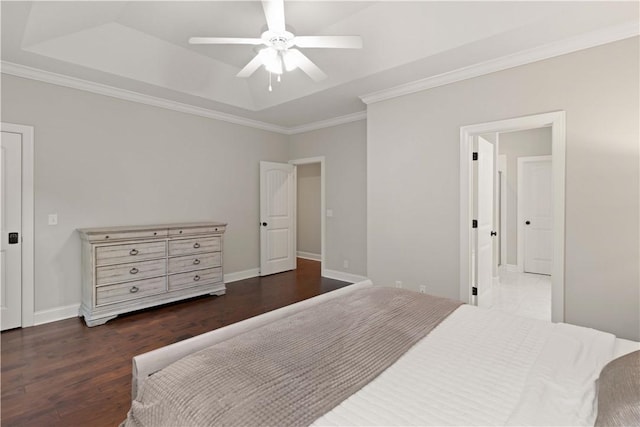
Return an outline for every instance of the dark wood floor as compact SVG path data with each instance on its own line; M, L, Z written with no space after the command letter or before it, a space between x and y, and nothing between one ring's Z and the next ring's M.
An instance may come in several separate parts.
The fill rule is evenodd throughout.
M318 262L299 259L297 270L265 277L248 279L229 284L226 295L221 297L203 297L118 317L104 325L91 328L86 327L80 317L34 327L3 332L1 338L1 425L23 426L114 426L123 421L130 406L131 374L131 360L133 356L305 299L346 286L348 283L320 277L320 266Z

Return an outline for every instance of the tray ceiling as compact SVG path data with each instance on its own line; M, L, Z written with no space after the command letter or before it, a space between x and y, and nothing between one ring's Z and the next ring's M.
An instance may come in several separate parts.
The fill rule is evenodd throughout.
M509 2L285 1L286 21L296 35L361 35L365 46L362 50L324 49L304 49L304 53L330 77L316 84L299 70L285 73L272 92L267 91L268 73L262 68L247 80L234 76L255 54L255 46L188 45L187 41L190 36L258 37L267 26L261 4L254 1L88 2L2 2L2 60L203 108L286 127L291 127L365 110L359 96L401 84L458 69L605 28L638 21L638 2Z

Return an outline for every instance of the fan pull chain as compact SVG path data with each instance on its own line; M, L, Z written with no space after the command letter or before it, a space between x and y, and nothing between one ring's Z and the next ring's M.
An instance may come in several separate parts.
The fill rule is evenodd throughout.
M273 88L272 90L272 74L273 73L269 72L269 84L268 88L269 92L272 92Z

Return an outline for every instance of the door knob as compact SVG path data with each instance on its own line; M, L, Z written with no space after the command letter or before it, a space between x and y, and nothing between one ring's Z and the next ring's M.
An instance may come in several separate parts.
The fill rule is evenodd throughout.
M262 226L266 226L265 227L268 225L267 222L262 222Z
M497 236L497 232L495 231L491 231L490 235L493 236Z
M530 225L530 221L526 220L528 221L525 221L526 226L527 225Z

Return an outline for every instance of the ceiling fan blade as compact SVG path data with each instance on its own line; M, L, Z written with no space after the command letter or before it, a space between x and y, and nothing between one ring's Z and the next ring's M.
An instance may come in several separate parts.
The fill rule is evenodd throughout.
M256 55L237 75L237 77L250 77L263 63L261 58L260 55Z
M303 53L296 49L288 49L287 55L293 63L294 63L303 71L316 82L326 79L327 75L315 64L307 57Z
M243 38L221 37L191 37L189 40L189 44L236 44L259 45L265 42L259 38Z
M359 36L298 36L293 39L294 45L305 48L336 48L359 49L363 47L362 38Z
M285 29L284 0L262 0L263 8L267 22L268 28L271 32L278 33L283 33Z

